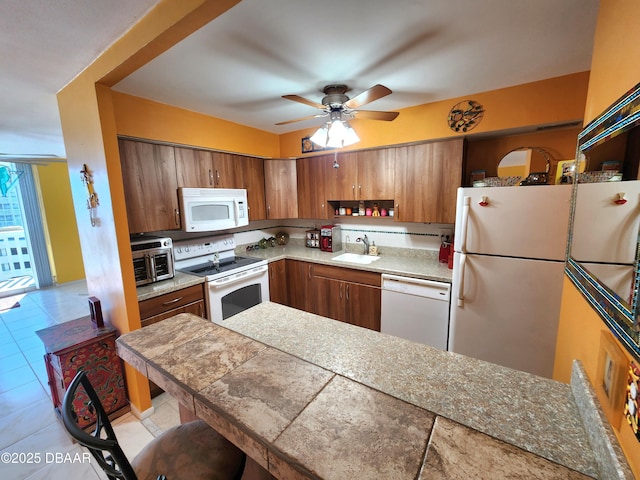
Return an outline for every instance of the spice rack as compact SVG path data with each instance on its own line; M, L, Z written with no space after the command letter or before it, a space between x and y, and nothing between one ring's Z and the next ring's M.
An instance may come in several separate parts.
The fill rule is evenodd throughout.
M345 217L366 217L378 219L385 218L393 218L394 214L394 200L381 200L359 201L333 201L329 200L329 206L334 210L334 216L338 218Z

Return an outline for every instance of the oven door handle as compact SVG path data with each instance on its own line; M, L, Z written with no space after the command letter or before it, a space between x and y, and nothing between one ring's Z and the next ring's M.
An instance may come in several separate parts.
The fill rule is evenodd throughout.
M257 276L263 275L264 273L268 271L268 266L264 265L251 270L242 272L208 282L209 287L214 288L220 288L235 284Z

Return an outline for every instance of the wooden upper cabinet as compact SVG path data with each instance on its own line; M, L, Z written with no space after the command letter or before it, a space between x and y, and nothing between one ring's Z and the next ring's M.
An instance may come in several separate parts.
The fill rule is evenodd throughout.
M298 205L298 218L325 219L332 217L333 214L328 207L327 201L329 197L326 192L327 180L326 182L327 172L331 172L333 161L333 155L323 155L321 156L298 159L296 163L297 179Z
M296 159L271 159L264 161L265 183L265 194L267 210L267 219L280 219L297 218L298 214L297 193Z
M253 221L266 219L265 186L264 160L260 158L244 156L236 156L239 158L236 161L240 163L243 176L243 188L247 189L249 212L249 220Z
M358 199L367 200L373 200L394 199L395 189L395 153L394 149L378 149L358 152L357 156L358 164Z
M176 157L176 165L179 187L186 187L201 188L205 187L226 188L243 188L242 156L183 147L175 147Z
M358 165L357 152L345 152L337 155L336 160L338 167L334 168L333 162L325 167L325 173L326 193L329 200L358 200L357 192L358 178Z
M394 148L396 154L395 167L395 200L396 204L395 221L408 222L455 223L456 196L457 188L461 186L464 145L464 139L449 140Z
M344 152L337 157L338 168L333 168L333 161L325 171L329 172L327 182L328 200L373 200L394 199L395 185L394 181L396 156L393 149L377 149L357 152Z
M217 152L212 152L213 162L213 173L212 175L213 187L220 188L244 188L242 164L242 156L227 153Z
M188 187L197 188L212 187L214 176L212 152L204 150L180 147L175 147L176 166L178 187Z
M119 144L125 199L130 233L138 233L177 229L180 228L177 191L177 178L174 151L174 147L124 139L119 139Z

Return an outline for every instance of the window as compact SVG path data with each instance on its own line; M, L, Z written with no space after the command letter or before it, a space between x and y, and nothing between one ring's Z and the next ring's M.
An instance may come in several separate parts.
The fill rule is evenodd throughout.
M1 266L2 271L10 271L10 264L8 263L2 263Z
M8 240L11 241L15 241L15 237L8 237Z
M13 247L11 248L10 249L11 255L17 255L18 253L17 248Z
M14 270L19 270L21 269L20 262L14 262L13 264Z
M0 256L7 256L7 249L5 248L0 248Z
M24 268L26 269L30 269L31 267L30 261L25 261L24 264Z
M28 251L27 247L21 247L21 253L26 255L27 253L28 255Z

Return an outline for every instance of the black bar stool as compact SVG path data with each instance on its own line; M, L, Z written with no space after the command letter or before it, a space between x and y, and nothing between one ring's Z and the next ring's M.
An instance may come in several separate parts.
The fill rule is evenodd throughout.
M120 479L129 480L169 480L192 479L238 480L242 477L246 459L244 453L201 420L194 421L171 428L154 439L130 462L119 445L110 422L97 394L84 371L79 371L69 386L62 403L62 419L67 430L74 439L87 448L100 465L110 480ZM93 433L89 434L77 426L74 402L78 397L96 417L96 423ZM79 386L83 386L84 392L78 390Z

